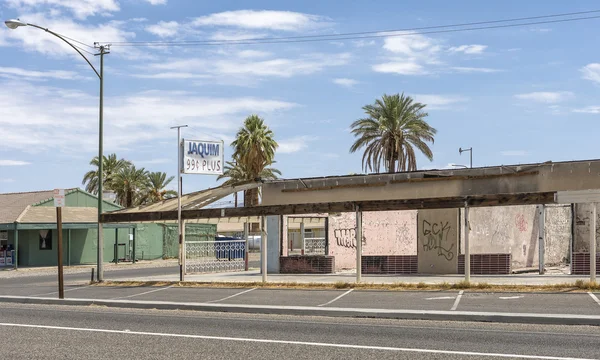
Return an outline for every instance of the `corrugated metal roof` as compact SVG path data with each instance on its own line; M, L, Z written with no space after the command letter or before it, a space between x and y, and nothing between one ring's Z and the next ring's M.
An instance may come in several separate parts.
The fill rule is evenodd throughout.
M262 185L262 182L257 182L251 181L232 186L229 185L206 189L204 190L183 195L181 199L181 206L182 210L193 210L202 208L210 204L236 192L258 188ZM178 202L177 198L171 198L157 203L119 210L113 211L110 213L127 213L150 212L177 211L178 206Z
M0 224L14 223L26 208L31 205L53 197L53 190L47 190L45 191L10 193L0 194Z

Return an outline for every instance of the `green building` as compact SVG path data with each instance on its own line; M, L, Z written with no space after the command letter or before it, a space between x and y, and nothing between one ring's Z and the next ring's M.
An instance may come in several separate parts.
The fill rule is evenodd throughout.
M57 243L56 210L54 206L53 191L38 191L34 192L0 194L0 249L12 248L16 250L16 266L57 266ZM104 248L104 262L123 261L141 260L149 260L163 258L178 258L177 224L150 223L148 224L117 224L103 226ZM65 206L62 210L63 232L63 265L95 264L97 256L97 197L78 188L65 190ZM186 224L185 235L187 240L205 240L214 239L217 229L215 224ZM103 211L113 211L122 208L118 205L104 199Z

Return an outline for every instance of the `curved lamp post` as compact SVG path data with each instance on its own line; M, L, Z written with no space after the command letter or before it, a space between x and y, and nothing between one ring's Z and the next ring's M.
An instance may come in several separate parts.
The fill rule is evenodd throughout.
M97 269L97 281L103 281L103 231L100 219L102 212L103 176L103 64L104 55L109 53L109 46L99 45L99 53L94 55L100 55L100 73L82 53L78 48L62 36L46 28L33 24L23 22L17 19L5 20L5 25L10 29L16 29L19 27L30 26L44 31L53 35L66 43L71 47L85 60L99 78L100 82L99 105L99 153L98 182L98 230Z

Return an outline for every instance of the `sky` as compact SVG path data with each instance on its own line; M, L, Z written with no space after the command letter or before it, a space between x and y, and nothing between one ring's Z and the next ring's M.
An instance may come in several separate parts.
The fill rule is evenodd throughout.
M94 54L94 49L80 44L112 44L104 65L104 154L114 153L150 171L163 171L175 176L177 168L177 132L169 127L186 124L181 137L192 140L222 140L229 145L246 117L257 113L274 132L278 146L275 165L286 178L311 177L362 173L361 153L348 153L354 139L348 128L353 121L364 116L363 107L385 94L403 93L427 105L428 122L437 129L433 162L419 155L419 169L446 169L454 164L469 165L469 153L459 154L459 148L473 148L473 167L599 158L598 135L600 131L600 51L597 40L600 19L472 31L390 36L379 32L377 37L329 41L239 45L232 44L181 46L124 46L123 42L215 41L383 31L584 11L600 9L597 1L413 1L316 1L69 0L0 0L0 19L18 18L77 40L75 44ZM98 154L98 76L72 48L37 28L24 27L13 30L0 27L0 193L80 187L84 173L91 169L89 161ZM185 193L219 185L214 175L183 175L183 189ZM98 69L99 57L84 53ZM225 158L229 159L233 149L226 147Z

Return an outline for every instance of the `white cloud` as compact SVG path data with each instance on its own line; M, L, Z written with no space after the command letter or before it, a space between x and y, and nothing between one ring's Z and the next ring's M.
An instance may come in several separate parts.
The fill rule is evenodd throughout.
M240 41L254 39L259 39L264 38L269 35L265 33L259 33L240 31L218 31L210 35L210 40L219 41Z
M38 13L21 16L23 20L37 24L42 24L46 27L60 34L64 34L68 36L91 46L95 42L108 39L115 42L131 40L135 35L135 33L123 30L124 22L111 21L107 23L94 25L78 23L67 17L46 17L46 14ZM4 38L4 45L14 45L19 42L26 50L31 50L36 51L45 55L58 56L68 56L77 58L81 61L80 56L68 45L56 37L34 28L24 28L11 31L8 30L0 32L0 39ZM135 49L128 48L127 51L121 52L113 50L111 53L131 58L139 59L142 52ZM89 56L91 61L94 61L93 56ZM87 48L88 52L95 50Z
M146 27L147 31L162 38L172 37L178 34L179 28L179 23L175 21L171 21L167 22L161 20L159 23Z
M3 183L11 183L15 182L15 180L11 178L0 178L0 182Z
M132 162L135 164L150 165L155 164L159 164L172 163L173 161L173 159L165 158L156 158L158 159L142 160L137 160Z
M263 29L287 31L299 31L321 27L327 24L327 19L320 16L288 11L256 10L237 10L211 14L197 18L191 23L195 26L225 26L250 29Z
M105 98L105 146L108 152L127 149L137 144L142 144L163 139L170 139L172 135L167 129L173 124L185 122L199 131L210 133L223 133L234 132L244 117L251 113L257 113L263 116L289 109L297 105L289 102L253 97L212 97L200 96L189 92L157 90ZM26 82L0 82L0 88L10 88L14 91L0 93L0 131L3 149L35 153L51 151L72 154L94 153L97 148L98 94L91 95L83 92L30 84Z
M76 72L60 70L40 71L28 70L20 68L10 67L0 67L0 77L3 77L18 80L41 80L52 79L69 80L80 79L82 78Z
M573 112L579 113L596 114L600 114L600 106L588 106L588 107L576 109L573 109Z
M526 156L528 153L526 151L522 150L505 150L507 151L502 151L499 153L503 156Z
M394 73L404 75L421 75L428 74L428 71L425 70L423 66L417 63L413 62L389 62L385 63L377 64L372 67L373 71L384 73Z
M591 63L580 69L583 75L583 78L589 80L599 83L600 83L600 63Z
M298 152L308 147L308 142L315 141L319 138L315 136L300 136L292 138L286 139L277 142L279 146L276 152L286 154Z
M145 0L152 5L165 5L167 4L167 0Z
M299 75L306 75L318 72L328 67L345 65L350 59L350 53L330 54L322 54L318 53L305 55L296 59L286 58L275 58L260 60L227 57L214 59L201 58L182 60L173 60L145 65L144 68L149 70L150 74L135 74L136 77L169 78L212 78L223 81L225 77L235 78L244 77L278 77L287 78ZM198 72L191 73L189 69L197 69Z
M383 48L387 52L385 61L371 66L375 72L394 73L402 75L423 75L448 72L460 72L467 73L471 72L488 73L499 71L495 69L476 67L449 66L446 62L443 57L452 54L468 55L475 54L480 54L488 47L485 45L463 45L448 47L444 45L439 41L419 34L415 35L392 37L385 38Z
M450 95L428 94L416 94L412 97L417 101L427 105L426 109L446 109L455 104L465 102L470 100L466 97L455 95Z
M515 95L516 98L523 100L527 100L536 102L549 103L556 103L561 102L574 97L574 95L572 92L565 91L561 92L536 92L520 94Z
M117 0L5 0L8 5L21 11L32 11L30 10L40 11L40 7L44 6L48 6L53 10L64 8L70 11L78 18L82 19L86 17L109 12L115 12L120 10L119 4ZM27 22L32 22L28 18Z
M262 58L267 57L271 55L271 53L263 51L255 50L242 50L237 53L237 56L243 58Z
M458 53L458 52L466 54L481 54L488 47L485 45L479 45L475 44L473 45L463 45L455 47L450 47L448 51L452 53Z
M347 78L337 78L332 81L336 84L339 85L346 87L351 87L359 83L358 82L358 81L353 79Z
M0 166L22 166L31 164L29 162L14 160L1 160L0 158Z
M456 72L467 73L493 73L501 71L502 70L497 69L481 67L452 67L449 69L456 71Z

